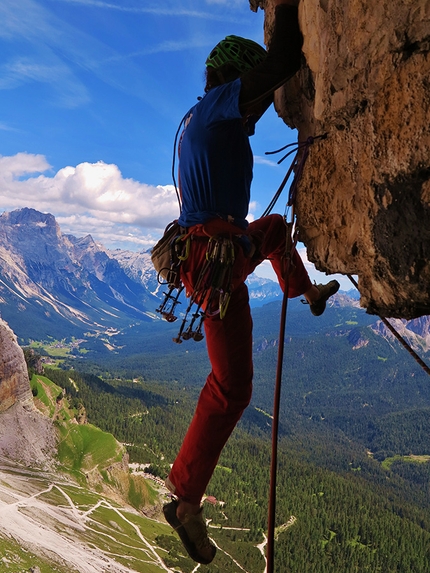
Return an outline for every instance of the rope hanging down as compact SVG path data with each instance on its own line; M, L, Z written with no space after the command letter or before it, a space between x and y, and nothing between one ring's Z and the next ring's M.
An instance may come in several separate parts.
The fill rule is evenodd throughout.
M294 206L297 193L298 184L302 176L305 163L309 153L309 149L316 139L327 139L327 133L318 136L310 137L305 142L292 143L274 151L266 152L266 155L276 154L290 147L294 147L284 155L277 163L279 164L292 154L297 153L291 164L280 186L269 205L263 214L264 217L270 213L280 196L294 169L294 178L289 191L289 197L287 206ZM377 315L387 328L416 361L427 374L430 375L430 368L411 347L404 338L400 335L389 321L385 318ZM358 290L358 285L351 275L347 274L350 280ZM298 160L299 152L304 150L299 162Z
M274 569L274 545L276 510L276 492L277 472L279 420L282 372L284 351L286 322L288 300L289 278L291 262L291 253L295 243L292 238L292 228L294 217L293 212L291 223L287 224L286 232L287 234L285 264L284 271L285 275L284 284L284 293L282 303L277 363L276 381L274 395L274 403L272 429L272 444L270 474L268 521L267 552L267 573L273 573Z
M266 209L262 215L262 217L267 216L273 209L294 170L294 178L290 186L289 195L287 206L294 206L296 197L298 184L302 176L305 163L309 153L310 146L318 139L327 139L327 133L319 136L309 136L305 142L291 143L277 150L264 153L268 155L279 153L287 148L294 147L284 155L277 163L278 164L282 163L285 159L294 153L296 154L280 186ZM301 152L300 162L298 159Z
M411 347L407 342L397 331L389 321L385 318L378 315L378 316L383 323L390 331L395 337L424 370L430 376L430 368ZM358 285L354 278L349 274L347 276L353 284L358 290Z
M276 379L274 397L272 432L272 452L270 472L270 490L269 501L267 546L266 559L267 563L266 573L274 573L274 539L276 512L276 489L278 440L282 371L284 350L289 281L289 270L292 251L296 243L296 234L292 233L295 215L294 208L299 182L302 176L305 163L309 153L309 149L316 139L325 139L327 134L310 138L303 142L289 144L278 150L266 153L267 155L278 153L292 146L294 148L278 161L278 165L292 154L296 154L280 186L263 215L266 216L272 211L294 169L294 178L290 187L287 206L292 207L290 223L286 223L287 229L285 263L285 283L281 313ZM430 369L394 328L386 318L379 317L389 330L422 367L426 373L430 375ZM348 274L348 279L358 288L357 282ZM297 157L302 152L299 162Z
M276 151L265 154L279 153L289 147L295 147L277 162L280 163L295 151L296 155L285 177L263 216L268 215L279 198L291 174L295 170L294 178L289 191L289 197L287 205L291 207L291 223L286 222L286 243L284 277L284 290L281 313L278 351L276 381L275 385L272 430L272 449L270 475L267 546L266 557L267 564L266 573L274 573L274 545L276 510L276 491L278 439L282 373L285 338L286 318L287 312L290 268L292 252L296 243L295 233L293 239L294 213L294 206L298 184L302 175L304 166L309 153L309 148L315 140L325 138L327 134L316 137L309 137L305 142L290 144ZM297 157L303 151L299 162Z

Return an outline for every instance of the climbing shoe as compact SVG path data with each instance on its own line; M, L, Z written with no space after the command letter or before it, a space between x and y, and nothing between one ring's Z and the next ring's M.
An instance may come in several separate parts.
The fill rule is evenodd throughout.
M216 547L210 541L208 537L206 525L203 519L202 512L202 507L197 515L188 514L183 521L179 520L176 513L178 505L178 501L174 500L163 506L163 512L166 520L178 534L189 556L195 561L202 564L208 564L212 562L216 552Z
M337 280L333 280L328 283L324 285L322 284L315 285L320 292L320 298L314 302L310 304L310 310L314 316L318 316L322 315L325 310L327 300L338 291L340 285Z

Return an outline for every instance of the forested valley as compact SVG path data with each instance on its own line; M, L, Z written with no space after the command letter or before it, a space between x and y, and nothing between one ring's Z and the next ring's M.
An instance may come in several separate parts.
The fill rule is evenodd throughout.
M317 332L310 335L298 326L295 336L288 339L280 431L277 500L276 571L324 573L353 572L428 572L430 568L430 469L428 443L430 424L430 385L423 373L391 343L379 337L343 311L342 316L332 317L329 324L319 323ZM89 372L45 368L46 375L64 389L72 405L77 409L84 406L90 422L111 433L127 446L131 461L149 465L148 471L165 478L186 430L208 365L203 346L183 352L154 352L157 342L153 340L147 345L148 352L107 363L86 362ZM273 376L276 353L269 320L258 326L255 351L256 381L253 401L223 452L207 493L222 503L215 506L205 503L205 514L222 528L223 541L250 571L262 572L264 567L261 553L250 548L262 542L267 528ZM221 557L201 571L229 571L228 566ZM342 321L340 327L333 329L333 319ZM170 548L171 539L159 540ZM111 364L113 375L106 375Z

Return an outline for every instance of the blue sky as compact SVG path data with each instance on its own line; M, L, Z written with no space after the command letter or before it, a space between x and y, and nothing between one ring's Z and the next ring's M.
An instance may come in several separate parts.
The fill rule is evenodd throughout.
M204 61L211 48L221 39L232 32L263 43L263 12L252 13L247 0L69 0L2 0L0 6L0 209L7 211L23 207L31 207L54 214L63 232L81 236L89 234L109 248L124 248L139 251L149 248L160 235L166 224L179 214L171 176L173 141L180 120L203 92ZM255 163L250 219L262 213L282 180L288 166L265 157L264 152L276 149L296 139L296 133L284 125L272 107L259 123L252 141ZM276 209L283 213L286 199L284 195Z

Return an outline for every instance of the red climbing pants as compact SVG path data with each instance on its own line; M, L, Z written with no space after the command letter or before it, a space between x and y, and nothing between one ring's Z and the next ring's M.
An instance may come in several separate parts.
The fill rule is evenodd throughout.
M282 289L284 290L283 270L286 240L286 226L281 215L271 215L251 223L248 228L249 235L256 233L260 238L260 256L256 260L245 256L241 250L236 255L233 278L234 288L226 314L222 320L218 315L207 317L204 322L207 347L212 369L200 394L195 413L177 457L170 472L169 479L179 498L190 503L199 504L218 461L221 451L251 399L253 370L252 355L252 323L247 286L244 281L264 259L270 259ZM192 291L205 257L207 240L192 241L189 258L182 263L182 279L188 292ZM290 274L288 296L292 298L301 295L311 288L312 284L298 253L294 248L291 261L292 270Z

